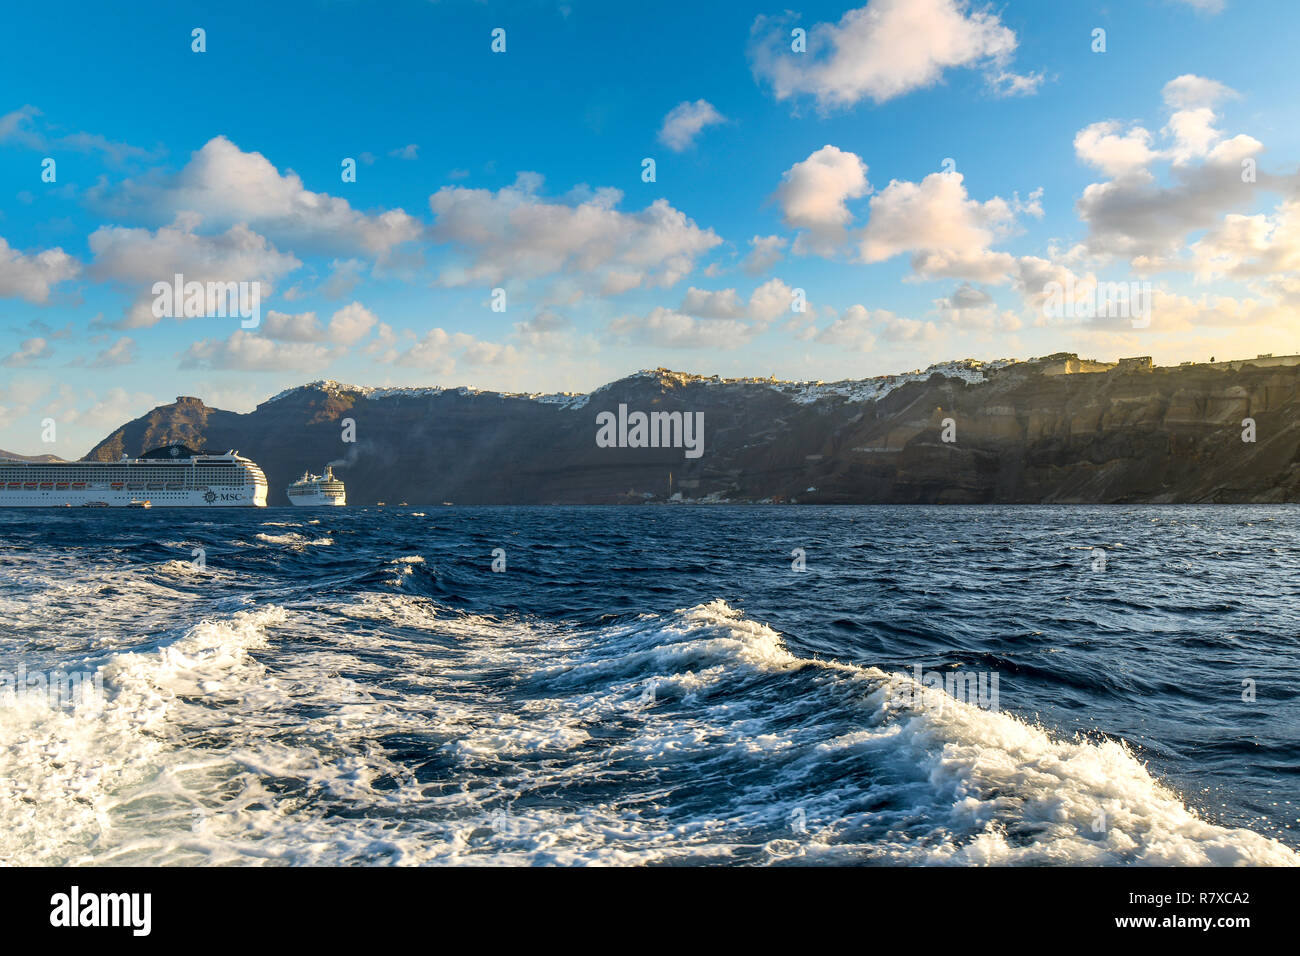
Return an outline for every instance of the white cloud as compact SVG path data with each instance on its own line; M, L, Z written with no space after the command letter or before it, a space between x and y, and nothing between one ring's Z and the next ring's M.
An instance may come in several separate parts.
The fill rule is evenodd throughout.
M760 324L769 323L784 315L797 314L793 312L794 290L781 280L774 278L764 283L753 291L748 302L747 314L750 319ZM815 314L815 310L810 303L805 302L806 310L805 314Z
M518 364L523 357L512 345L475 340L464 346L459 360L462 364L473 367L484 366L510 366Z
M781 280L774 278L755 288L747 300L742 300L736 289L706 290L692 287L687 290L678 309L658 307L645 316L623 315L610 324L609 331L615 338L668 347L696 348L701 347L736 348L756 338L777 319L785 315L793 316L794 290ZM803 315L809 318L815 315L815 309L807 304Z
M0 297L18 297L34 303L43 303L48 300L52 287L77 275L80 267L77 261L57 247L30 254L25 254L9 246L4 238L0 236Z
M862 305L854 305L845 310L829 325L820 329L810 326L802 332L801 337L824 344L828 344L853 351L869 351L876 343L872 313ZM882 315L893 314L882 311Z
M1295 275L1300 274L1300 200L1283 200L1272 214L1243 215L1231 214L1189 246L1189 260L1185 262L1160 262L1157 267L1182 266L1194 272L1198 281L1205 282L1225 278L1248 282L1258 293L1299 305ZM1140 259L1135 261L1135 268L1144 270L1157 268L1155 264Z
M281 342L321 342L324 338L324 331L319 322L315 312L309 312L290 314L273 310L269 310L263 318L259 332L267 337Z
M1012 282L1013 286L1022 298L1026 307L1041 318L1043 306L1048 296L1047 287L1051 284L1057 284L1061 290L1073 288L1077 299L1090 294L1095 287L1096 279L1091 273L1084 275L1077 274L1060 260L1025 255L1016 261Z
M565 316L549 309L543 309L530 319L514 325L514 337L524 345L536 351L546 351L556 348L567 340L573 327L572 321Z
M398 354L395 348L398 341L397 333L386 323L381 322L377 325L375 334L371 341L364 347L363 351L368 354L374 356L376 361L383 362L392 362Z
M368 215L353 208L346 199L306 189L300 177L290 170L282 174L261 152L245 152L223 135L208 141L177 174L126 181L117 187L92 190L92 197L117 214L132 215L144 213L167 221L180 211L197 211L207 222L219 227L240 224L263 232L274 239L318 250L359 251L382 255L401 243L418 238L423 230L419 222L399 208Z
M895 180L870 200L870 218L860 237L859 254L864 263L882 262L904 252L912 252L912 267L919 276L967 278L990 282L1004 281L1016 262L1011 255L990 250L991 243L1014 224L1014 213L1010 204L998 197L982 202L968 197L961 173L931 173L919 183Z
M410 161L418 158L419 145L415 144L409 144L405 146L391 151L387 154L391 157Z
M320 343L329 342L337 345L350 346L365 338L376 325L377 317L357 301L333 313L327 326L323 328L314 312L288 314L272 310L264 317L260 332L268 338L283 342L310 343Z
M543 199L538 194L542 179L535 174L521 174L514 185L497 191L446 186L429 198L436 220L432 236L461 250L469 260L463 267L444 270L439 283L450 286L503 282L563 274L594 276L603 294L616 294L646 285L671 286L694 269L696 259L723 241L710 229L702 229L662 198L638 213L624 213L614 208L623 196L617 189L576 190L568 202Z
M701 99L694 102L684 101L673 107L665 117L658 135L659 141L675 152L682 152L691 147L699 133L708 126L724 123L726 119L707 100Z
M645 316L624 315L610 323L609 330L616 338L629 340L637 343L669 348L697 348L734 349L746 344L761 330L759 326L734 319L699 319L672 309L657 307Z
M806 53L792 53L790 33L793 19L760 16L752 26L749 53L755 77L769 83L778 101L805 94L814 97L821 109L850 107L866 98L878 103L939 82L950 68L988 66L1000 75L1017 46L1016 35L990 10L973 9L968 0L873 0L864 6L846 12L837 24L819 23L808 29ZM1021 91L1036 81L1019 77Z
M855 229L854 215L847 202L871 192L866 166L857 155L827 145L787 171L775 195L787 225L804 230L795 238L794 250L832 257L854 242L857 260L867 263L882 262L904 253L911 253L911 267L918 278L965 278L993 283L1006 282L1016 271L1016 257L991 249L993 243L1014 231L1018 214L1042 218L1042 188L1035 188L1023 202L1017 193L1008 201L996 196L983 202L968 197L962 174L951 172L932 173L918 183L896 179L868 200L869 220L863 228Z
M976 330L1009 332L1021 329L1022 321L1013 310L998 310L994 298L987 292L964 283L956 288L952 294L947 297L935 300L934 305L944 320L955 326Z
M41 119L42 112L34 106L26 105L0 117L0 143L15 142L30 149L49 153L60 149L82 153L100 153L110 164L119 165L129 160L148 160L156 157L154 152L124 143L112 141L101 135L83 132L60 134L52 126Z
M780 236L774 235L764 237L755 235L750 241L751 250L742 263L742 268L748 275L758 275L767 271L782 259L784 249L788 246L788 241Z
M173 224L154 231L144 228L102 226L89 236L88 243L94 256L91 271L96 278L116 281L139 287L138 296L119 325L129 328L154 326L160 319L152 313L152 286L156 281L172 282L174 274L181 274L186 282L262 282L261 295L263 301L270 293L273 281L302 265L292 254L279 252L267 239L241 224L230 227L225 233L210 235L198 234L199 217L193 214L180 215Z
M53 353L53 349L44 338L34 337L22 341L18 349L0 361L0 365L7 367L24 367L50 357Z
M467 333L451 332L441 328L435 328L430 330L405 351L388 358L398 366L423 368L444 375L452 371L458 363L470 366L513 366L523 361L524 355L511 345L482 341Z
M990 72L987 78L988 85L995 95L1005 97L1027 96L1035 94L1046 78L1043 72L1032 72L1025 74L1019 74L1009 71L998 72Z
M355 301L332 314L328 329L328 335L330 340L341 345L352 345L364 338L376 324L377 318L373 313L358 302Z
M129 337L124 336L119 338L113 343L99 352L89 364L93 368L105 368L116 367L134 364L137 359L135 351L136 342Z
M356 258L344 260L334 259L330 264L331 271L329 277L321 288L322 294L331 299L337 299L348 295L360 282L366 264L361 260Z
M859 156L827 144L783 173L782 182L773 196L781 207L784 222L790 227L804 231L796 241L795 252L809 251L824 255L831 255L846 240L846 231L854 219L847 202L865 195L872 190L867 178L868 168Z
M280 342L239 328L225 340L205 339L193 344L181 355L179 367L183 369L210 369L275 372L321 370L345 352L341 347L302 342Z
M865 352L874 348L880 340L895 343L912 343L933 341L939 337L940 332L934 323L901 317L886 309L872 310L856 303L844 310L828 325L819 329L811 326L802 330L798 337L804 340L837 347L842 350Z
M792 311L794 300L794 290L781 280L774 278L755 288L747 302L742 300L734 288L710 291L692 287L688 289L678 311L683 314L706 319L747 319L761 327Z
M1121 176L1144 168L1158 156L1157 152L1151 148L1152 135L1144 128L1136 127L1121 133L1122 125L1115 121L1103 121L1089 125L1077 133L1074 140L1074 146L1077 156L1084 162L1111 176Z
M1190 232L1212 228L1228 212L1257 202L1260 191L1294 186L1297 178L1272 177L1259 170L1255 183L1243 177L1243 161L1256 162L1264 144L1245 134L1227 138L1214 126L1217 118L1211 105L1237 94L1218 82L1189 74L1172 79L1164 88L1164 101L1173 111L1161 133L1165 146L1157 150L1152 133L1137 125L1121 135L1115 122L1094 123L1076 135L1075 149L1080 158L1113 178L1087 186L1075 206L1090 230L1083 247L1090 256L1127 256L1150 271L1176 266ZM1169 163L1167 178L1157 174L1158 163Z
M435 328L430 330L418 341L404 352L391 356L389 360L398 365L410 367L420 367L442 374L450 372L455 366L454 346L452 342L452 334L441 328Z
M686 291L681 308L683 313L706 318L739 318L745 314L745 307L735 289L711 291L691 287Z
M1223 100L1238 98L1237 92L1217 81L1191 74L1183 74L1166 83L1162 91L1163 99L1168 106L1175 109L1195 109L1201 107L1213 107Z
M889 342L913 342L934 340L941 334L935 323L900 317L886 310L877 310L876 320L880 336Z

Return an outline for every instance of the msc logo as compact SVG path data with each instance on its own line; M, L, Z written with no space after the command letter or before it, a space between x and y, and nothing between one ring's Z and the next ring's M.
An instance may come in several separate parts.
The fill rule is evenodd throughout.
M209 504L212 504L219 499L223 501L242 501L244 497L241 493L217 493L210 490L203 495L203 499Z

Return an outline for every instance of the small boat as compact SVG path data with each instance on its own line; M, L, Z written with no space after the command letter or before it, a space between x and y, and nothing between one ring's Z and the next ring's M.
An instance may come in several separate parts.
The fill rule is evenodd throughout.
M131 500L126 507L147 509L151 507L151 501L147 499L143 500Z

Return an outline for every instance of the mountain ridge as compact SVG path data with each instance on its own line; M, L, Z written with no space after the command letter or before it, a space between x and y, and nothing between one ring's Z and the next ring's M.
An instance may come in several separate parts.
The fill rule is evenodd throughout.
M283 390L247 413L224 412L188 395L122 425L85 456L106 461L171 441L240 450L263 466L271 485L270 503L285 504L284 487L304 471L334 464L352 503L566 504L683 501L876 503L1300 501L1300 376L1298 355L1159 368L1147 356L1104 363L1060 353L1022 362L961 360L897 375L827 383L705 376L665 369L643 370L586 393L506 393L463 387L367 387L322 380ZM678 447L598 447L596 414L631 411L704 414L704 456L692 460ZM1243 419L1255 419L1256 441L1243 442ZM356 441L343 441L350 419Z

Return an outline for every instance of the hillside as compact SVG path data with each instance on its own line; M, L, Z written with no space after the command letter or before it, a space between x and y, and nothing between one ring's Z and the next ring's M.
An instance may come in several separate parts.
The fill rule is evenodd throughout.
M317 473L329 461L347 484L349 503L472 504L619 503L684 499L842 503L1113 502L1267 502L1300 500L1300 363L1295 357L1161 368L1139 359L1100 364L1065 353L1025 362L954 362L903 375L829 384L704 377L660 369L638 373L584 395L524 395L445 388L373 389L320 381L284 391L244 415L207 407L199 398L182 397L116 429L85 457L103 460L138 453L172 440L214 450L237 449L262 465L270 482L272 504L285 503L284 487L307 468ZM704 413L703 454L689 459L681 448L597 447L597 414L627 410ZM1256 421L1257 442L1242 442L1242 419ZM341 442L342 420L355 420L355 444ZM952 419L956 441L943 442L944 419Z
M65 460L57 456L51 454L33 455L23 455L0 449L0 460L6 459L33 462L56 462Z

